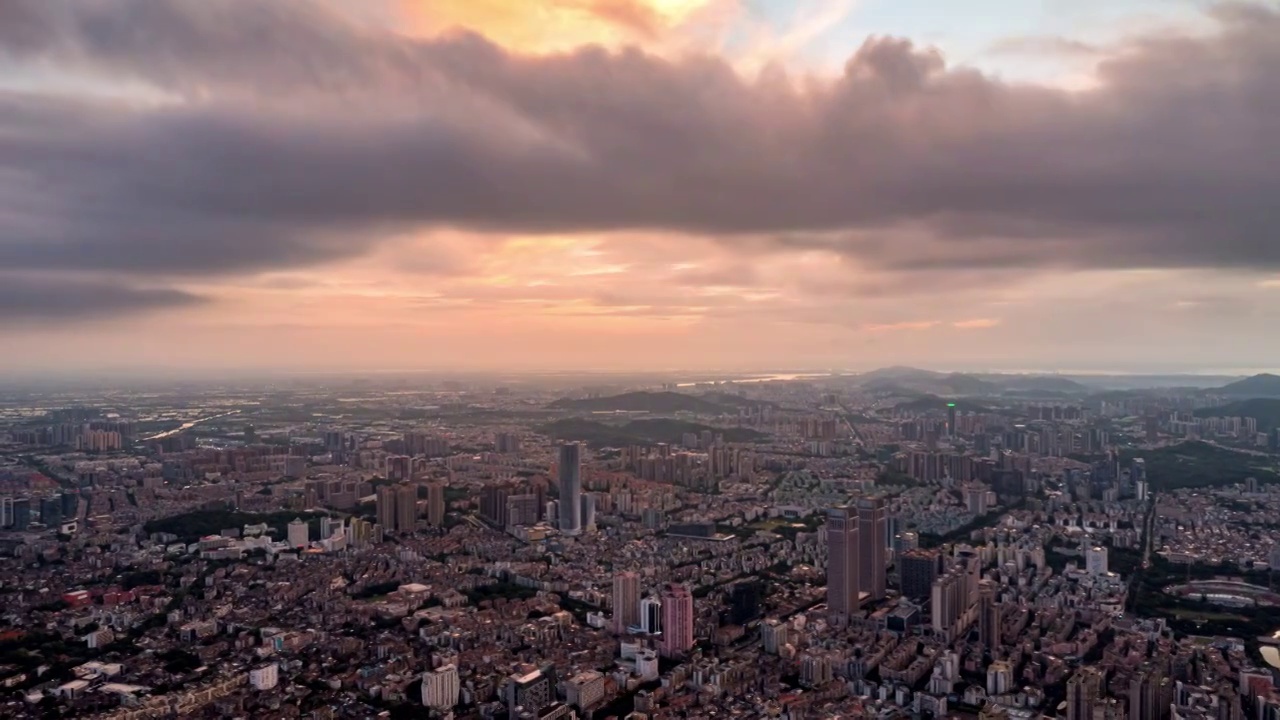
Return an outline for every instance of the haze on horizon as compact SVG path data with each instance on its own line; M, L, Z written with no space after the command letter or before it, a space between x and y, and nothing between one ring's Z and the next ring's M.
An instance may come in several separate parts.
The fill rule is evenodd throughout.
M531 0L167 0L8 0L0 15L0 375L142 372L457 370L864 370L896 364L945 369L1246 374L1275 367L1280 348L1280 162L1280 2L1171 0Z

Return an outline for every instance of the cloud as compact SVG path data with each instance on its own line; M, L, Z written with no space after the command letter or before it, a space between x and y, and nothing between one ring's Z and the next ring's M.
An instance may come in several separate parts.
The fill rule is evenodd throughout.
M544 57L513 54L473 34L420 40L344 21L319 3L242 0L11 0L0 6L0 58L105 83L128 80L150 86L162 101L96 100L0 91L0 266L17 270L102 270L135 274L204 275L287 268L362 255L393 237L430 228L461 228L475 233L570 234L640 231L708 236L744 255L815 248L856 258L862 268L903 271L1053 268L1279 268L1274 199L1280 192L1280 169L1264 151L1280 133L1280 14L1261 5L1235 3L1216 10L1217 33L1130 40L1100 63L1097 87L1083 93L1002 81L965 68L948 68L939 53L896 38L870 38L852 55L839 78L799 80L774 71L748 79L717 57L660 58L632 49L612 53L597 47Z
M957 321L951 324L953 328L965 330L976 329L989 329L997 326L1002 322L998 319L994 318L976 318L967 320Z
M0 273L0 325L109 319L148 311L189 306L204 302L203 298L180 290L164 288L146 288L98 280L10 273Z
M1043 35L1041 36L1020 36L1004 38L992 44L991 52L999 54L1022 55L1037 55L1048 54L1070 56L1094 57L1104 55L1107 50L1095 44L1061 36Z
M911 331L925 330L937 327L940 323L937 321L909 321L893 323L869 324L864 325L863 329L869 332L878 332Z

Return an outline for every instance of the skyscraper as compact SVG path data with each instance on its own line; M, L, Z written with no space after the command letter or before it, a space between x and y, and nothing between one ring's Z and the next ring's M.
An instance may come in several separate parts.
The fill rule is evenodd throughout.
M840 623L846 623L859 608L860 577L858 543L858 517L850 507L831 508L827 511L826 526L828 547L827 570L827 602L829 611Z
M410 532L416 527L417 505L416 486L410 485L380 486L376 493L376 510L377 520L384 532Z
M994 654L1001 644L1001 629L1002 625L1001 608L997 600L997 585L993 581L984 579L979 584L979 635L980 641L985 648Z
M869 594L872 601L884 599L886 592L886 510L883 498L859 498L857 505L858 512L859 584L859 588Z
M687 587L677 584L667 584L661 592L663 636L660 647L662 655L666 657L679 657L688 652L694 646L694 612L692 595Z
M577 443L565 443L559 447L559 502L558 507L560 532L567 535L578 535L581 531L581 445Z
M411 532L416 528L417 512L417 489L415 485L407 484L396 487L396 524L395 528L397 532Z
M581 528L585 531L591 532L595 531L596 502L596 498L594 494L588 493L580 494L580 502L581 506L580 519Z
M935 550L923 549L914 549L903 553L898 562L902 595L916 601L927 601L931 595L933 585L939 574L939 555Z
M446 508L445 497L445 488L443 482L433 482L428 485L428 521L431 526L435 527L439 527L443 526Z
M1094 703L1099 698L1103 682L1102 672L1095 668L1086 666L1080 669L1067 683L1067 713L1066 720L1092 720Z
M642 630L646 633L653 635L661 633L662 629L662 607L660 599L656 597L648 597L640 602L640 621Z
M1129 693L1128 720L1161 720L1168 715L1173 693L1173 686L1169 679L1164 677L1158 669L1145 665L1131 680Z
M395 511L395 489L390 486L382 486L377 488L375 502L377 522L385 532L394 532L396 516Z
M634 572L622 572L615 575L613 582L613 608L614 630L616 634L625 634L630 627L638 625L640 621L640 582L638 574Z

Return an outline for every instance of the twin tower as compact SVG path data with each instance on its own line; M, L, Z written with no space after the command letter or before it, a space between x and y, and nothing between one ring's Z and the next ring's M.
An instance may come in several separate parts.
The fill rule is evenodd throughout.
M859 611L863 598L873 601L884 599L886 592L887 540L886 535L886 508L883 498L861 498L855 504L827 510L826 525L828 551L827 566L827 602L829 613L841 624L847 624Z

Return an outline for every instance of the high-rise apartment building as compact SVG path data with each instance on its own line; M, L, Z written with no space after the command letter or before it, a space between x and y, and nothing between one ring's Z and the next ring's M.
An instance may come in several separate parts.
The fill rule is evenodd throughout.
M997 600L997 592L998 588L995 582L990 580L982 580L979 585L979 600L978 611L979 635L980 641L985 648L994 654L999 648L1002 642L1001 631L1002 624L1001 607Z
M661 592L663 634L660 649L664 657L681 657L694 646L694 612L692 595L687 587L677 584L668 584Z
M1067 711L1066 720L1092 720L1094 705L1099 698L1103 684L1103 673L1096 668L1087 666L1082 668L1067 681Z
M827 511L826 526L828 548L827 567L827 601L829 613L840 623L846 623L858 611L860 603L860 586L858 518L854 510L848 507L831 508Z
M562 534L571 535L578 535L582 530L581 517L581 462L582 446L578 443L565 443L560 446L558 462L559 494L558 512L559 516L559 529Z
M416 528L417 508L417 486L403 484L399 485L378 487L376 494L376 510L377 520L384 532L411 532Z
M1128 710L1128 720L1164 720L1170 713L1170 707L1174 692L1173 684L1169 678L1163 676L1159 669L1152 667L1144 667L1134 675L1130 684Z
M428 512L427 512L429 524L434 527L442 527L444 523L444 519L446 510L445 493L445 485L441 482L433 482L428 485Z
M448 664L431 671L426 672L423 677L421 691L423 705L436 710L445 711L450 709L457 705L460 693L460 682L457 667L453 664Z
M857 503L858 521L859 579L859 589L867 593L872 601L884 599L886 592L886 528L887 520L884 498L860 498Z
M417 486L409 484L397 486L396 491L396 532L411 532L416 528L417 512Z
M616 634L625 634L630 627L640 624L640 579L638 574L634 572L622 572L615 575L613 582L613 608L614 630Z
M591 493L583 493L580 497L580 521L581 527L584 531L591 532L595 531L596 501L596 496Z

